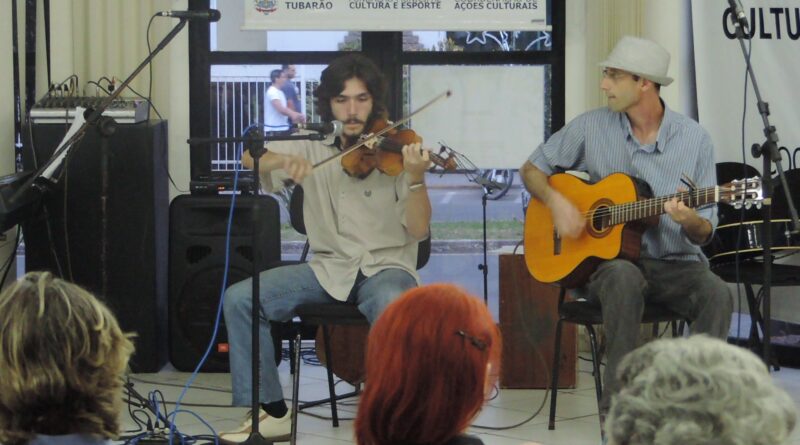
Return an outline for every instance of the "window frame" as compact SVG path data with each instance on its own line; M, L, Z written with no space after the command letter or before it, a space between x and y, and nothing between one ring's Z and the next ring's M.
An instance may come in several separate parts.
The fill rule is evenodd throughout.
M564 126L565 112L565 1L548 1L552 27L552 48L547 51L492 51L488 52L416 51L402 51L402 32L362 32L362 46L361 53L374 60L384 73L389 85L387 93L387 106L391 116L400 116L402 112L402 76L404 65L550 65L552 75L550 84L551 112L551 125L546 134L551 134ZM189 21L189 44L190 126L190 137L206 137L210 134L211 124L210 118L211 112L210 74L212 65L277 64L313 64L326 65L336 58L349 53L344 51L210 51L210 24L203 21ZM190 152L190 176L192 180L211 173L211 150L195 146ZM189 10L209 9L210 0L189 0Z

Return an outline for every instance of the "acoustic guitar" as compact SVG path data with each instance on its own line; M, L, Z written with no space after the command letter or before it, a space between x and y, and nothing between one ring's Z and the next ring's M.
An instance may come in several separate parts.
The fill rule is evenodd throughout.
M690 208L699 208L719 202L726 202L738 208L762 204L761 180L757 177L732 181L723 185L694 189L665 196L653 198L648 183L622 173L615 173L594 184L589 183L569 174L555 174L549 177L549 185L563 195L574 204L586 219L585 228L577 238L562 238L555 229L550 210L538 199L532 198L527 209L524 230L524 251L527 268L536 280L547 283L558 282L569 288L581 287L601 261L617 258L635 260L639 256L642 234L647 228L658 224L658 217L664 213L663 206L666 201L677 198Z

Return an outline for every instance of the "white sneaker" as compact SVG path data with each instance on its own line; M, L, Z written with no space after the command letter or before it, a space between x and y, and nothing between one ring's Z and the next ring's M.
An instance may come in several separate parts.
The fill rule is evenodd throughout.
M259 409L259 424L258 428L260 435L269 441L289 441L291 434L291 410L288 411L285 416L278 418L270 416L262 409ZM252 430L251 426L252 420L251 412L250 411L240 427L234 430L220 433L219 438L220 442L228 444L238 444L243 442L249 438Z

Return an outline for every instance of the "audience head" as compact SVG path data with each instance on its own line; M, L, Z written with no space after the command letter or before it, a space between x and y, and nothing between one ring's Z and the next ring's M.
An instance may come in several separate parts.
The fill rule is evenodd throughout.
M361 398L355 427L357 442L362 445L425 444L440 444L462 433L479 411L499 372L501 341L499 332L491 315L482 301L456 286L445 284L435 284L409 290L389 306L372 327L369 335L366 360L366 386Z
M132 341L121 330L109 309L81 287L53 277L49 272L30 272L0 293L0 443L11 445L25 443L39 435L87 434L103 438L115 438L118 432L122 397L122 377L133 349Z
M685 339L669 339L653 341L632 352L622 360L617 373L621 386L620 392L613 397L605 428L611 445L673 445L711 444L722 445L775 445L784 443L793 429L796 421L796 407L786 392L776 386L764 363L753 353L720 340L698 335Z

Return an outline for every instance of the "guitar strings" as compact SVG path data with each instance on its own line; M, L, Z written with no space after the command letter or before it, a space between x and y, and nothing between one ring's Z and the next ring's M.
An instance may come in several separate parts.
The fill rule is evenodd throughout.
M600 216L612 216L616 213L629 213L651 208L661 208L666 201L676 198L683 202L692 200L692 192L680 192L677 194L626 203L618 204L593 210L582 212L584 218L589 219ZM718 186L714 186L706 188L699 189L694 192L695 197L695 201L699 201L701 196L706 197L714 195Z

